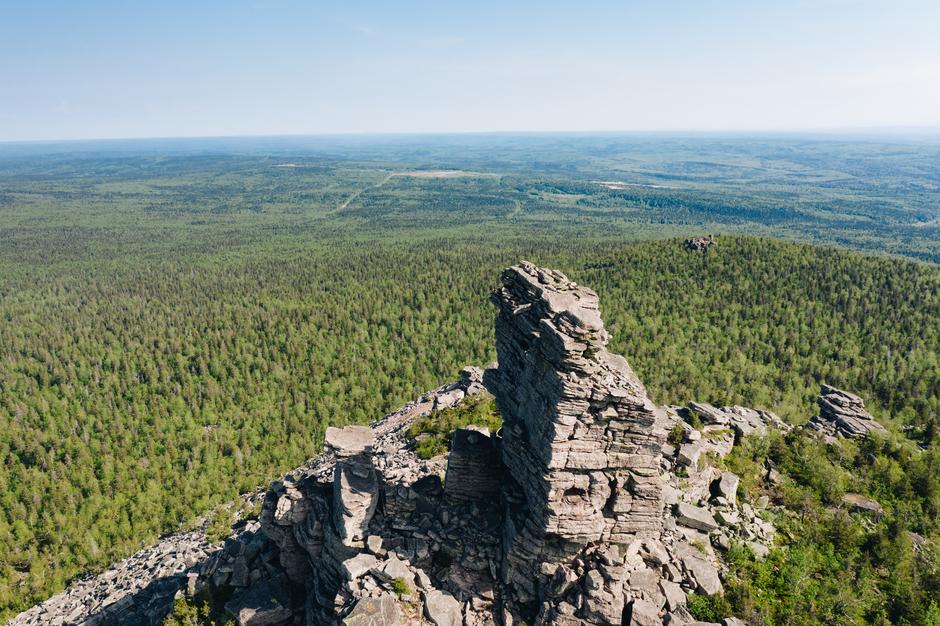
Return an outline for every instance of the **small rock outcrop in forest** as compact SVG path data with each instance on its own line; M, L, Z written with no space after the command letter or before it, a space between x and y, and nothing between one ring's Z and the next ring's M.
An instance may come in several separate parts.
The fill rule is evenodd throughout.
M819 414L810 419L806 426L823 434L830 437L840 436L856 439L866 437L871 431L885 431L884 427L876 421L873 417L865 408L864 401L858 395L823 384L817 400L820 409Z
M714 595L724 592L721 554L735 544L746 546L760 559L770 550L776 531L766 518L767 497L749 503L739 493L739 477L703 461L727 455L741 436L789 427L769 411L691 403L687 406L656 406L625 359L609 352L597 294L557 272L522 263L502 273L502 286L495 291L497 367L463 369L461 380L428 393L371 425L327 429L323 454L274 483L265 492L259 521L240 522L225 542L189 541L183 554L172 551L176 535L161 543L166 562L132 556L126 568L91 579L15 618L11 624L160 624L175 596L204 596L241 626L429 624L439 626L530 625L671 626L696 623L685 605L689 594ZM449 453L426 459L419 457L411 428L417 420L462 405L466 398L491 392L504 422L498 433L472 425L454 431ZM820 419L848 433L873 428L859 398L824 386Z
M685 240L684 245L687 250L702 253L707 253L710 247L717 245L717 240L712 234L707 236L694 237Z

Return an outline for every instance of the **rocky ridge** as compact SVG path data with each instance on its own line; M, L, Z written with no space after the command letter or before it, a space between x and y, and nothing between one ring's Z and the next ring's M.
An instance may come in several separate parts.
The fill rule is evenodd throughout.
M395 625L574 624L680 625L697 623L685 607L689 593L723 593L721 552L740 542L761 559L775 540L765 498L749 503L738 495L739 478L705 461L727 455L742 436L788 426L768 411L703 404L657 407L623 357L609 353L597 295L556 272L524 263L503 272L502 287L495 292L498 368L464 368L459 381L432 391L367 427L329 428L323 454L272 484L264 494L260 520L241 522L225 542L209 545L202 533L176 535L128 560L129 564L90 580L13 619L12 624L159 624L175 596L209 596L242 626L305 624ZM498 434L473 426L454 432L450 453L427 460L417 457L409 428L417 418L459 405L465 397L491 392L505 422Z

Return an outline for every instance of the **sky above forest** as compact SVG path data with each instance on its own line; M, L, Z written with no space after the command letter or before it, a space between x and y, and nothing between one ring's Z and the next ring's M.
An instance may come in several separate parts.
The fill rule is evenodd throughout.
M772 131L898 127L940 127L940 5L936 0L724 0L459 2L339 2L302 0L106 1L0 0L0 141L98 138L354 133L532 131Z

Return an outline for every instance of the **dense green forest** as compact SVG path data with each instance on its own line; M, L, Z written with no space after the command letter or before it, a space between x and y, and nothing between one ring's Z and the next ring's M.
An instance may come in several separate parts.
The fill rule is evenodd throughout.
M810 417L821 380L864 394L875 415L918 445L936 449L940 406L940 269L931 264L757 237L726 235L708 255L686 253L678 235L710 229L818 241L830 226L834 243L920 259L938 259L937 212L928 194L938 175L928 147L910 146L906 160L881 162L857 145L854 159L827 161L827 172L854 167L853 183L815 167L837 148L734 147L720 154L749 162L787 152L813 188L784 203L786 176L772 166L762 175L717 177L717 157L698 167L656 164L639 149L631 173L645 185L666 176L687 186L684 192L645 186L616 191L589 181L610 179L617 155L598 148L538 161L539 144L522 154L504 145L500 158L482 159L487 146L462 149L332 147L327 155L139 155L0 155L0 592L0 615L23 608L209 510L315 455L326 425L369 421L455 376L462 365L492 361L492 310L486 299L502 268L523 258L560 269L599 292L613 350L626 354L658 402L738 403L775 410L794 423ZM430 168L462 169L487 175L412 175ZM882 206L879 196L900 197L899 179L909 180L910 198ZM766 187L766 203L751 202Z

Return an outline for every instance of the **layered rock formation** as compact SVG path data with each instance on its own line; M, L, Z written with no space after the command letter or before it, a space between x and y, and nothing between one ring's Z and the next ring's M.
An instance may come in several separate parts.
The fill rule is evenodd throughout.
M864 400L856 395L825 384L821 388L820 394L817 400L820 410L819 414L814 416L805 426L831 437L838 435L848 438L863 438L873 431L885 431L884 427L876 421L873 417L865 408Z
M690 592L712 595L723 591L720 552L743 542L760 558L774 539L773 527L760 515L767 501L745 502L739 497L737 476L720 472L702 460L726 455L739 437L786 425L771 413L740 407L656 407L623 357L609 353L597 295L559 273L524 263L506 270L495 294L498 369L465 368L459 382L441 387L367 427L328 428L323 454L269 486L259 520L240 523L225 543L210 545L199 532L191 542L132 559L139 580L130 585L110 571L14 619L12 624L159 624L176 595L203 595L242 626L359 625L513 626L520 624L676 626L695 622L684 605ZM418 419L455 406L469 396L485 392L484 383L492 393L505 422L498 434L471 425L454 432L450 453L428 460L417 457L409 427Z
M663 434L655 430L655 406L624 358L606 351L607 335L599 313L597 294L568 280L563 274L524 263L503 272L503 287L492 296L500 311L496 323L496 341L499 366L490 379L504 423L501 458L508 471L504 496L508 504L503 535L503 579L510 603L522 614L536 614L535 623L578 623L619 624L624 610L618 548L639 537L656 535L661 527L661 488L659 470ZM558 582L574 590L571 594L559 593ZM576 559L586 564L579 572L571 567Z

